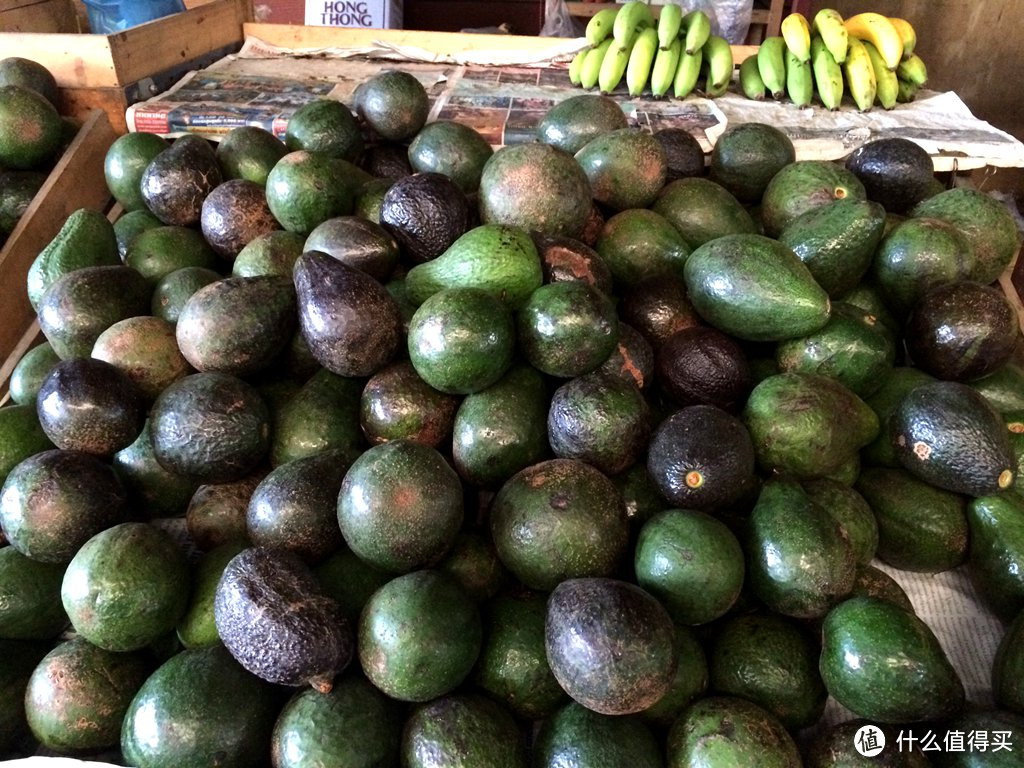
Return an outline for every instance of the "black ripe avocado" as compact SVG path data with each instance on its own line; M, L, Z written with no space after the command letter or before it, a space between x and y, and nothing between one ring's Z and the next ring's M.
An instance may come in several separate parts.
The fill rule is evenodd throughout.
M226 566L217 587L214 605L215 621L220 638L237 661L250 672L270 682L293 686L309 684L325 693L331 690L334 677L346 668L354 654L354 630L336 602L323 594L315 576L297 555L280 549L252 546L236 555Z
M169 225L190 226L199 222L203 203L208 194L222 182L222 174L215 151L207 140L194 134L189 134L178 139L169 147L155 156L144 171L140 182L143 199L148 209L164 223Z
M901 137L890 137L870 141L857 148L846 160L845 167L859 178L866 191L868 199L880 203L889 212L904 213L927 196L934 180L933 164L930 156L919 144Z

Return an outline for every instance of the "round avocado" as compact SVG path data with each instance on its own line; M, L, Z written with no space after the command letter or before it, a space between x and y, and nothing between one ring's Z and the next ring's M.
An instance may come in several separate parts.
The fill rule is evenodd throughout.
M713 405L731 412L743 402L753 385L748 359L742 347L731 337L712 327L700 325L681 330L666 339L655 355L655 370L660 391L675 404L682 406L700 404Z
M464 192L448 177L439 173L417 173L394 182L384 194L380 212L380 225L398 241L404 255L415 263L427 262L438 257L471 226L469 202Z
M573 155L591 140L604 133L627 128L628 122L625 114L617 102L607 96L599 94L580 94L564 99L551 107L540 120L536 129L538 140Z
M519 727L509 712L499 704L479 694L467 693L445 696L415 708L406 722L402 738L401 751L402 765L408 768L432 768L443 765L447 768L526 768L529 764L522 741Z
M863 200L867 198L865 187L854 174L837 163L817 160L800 160L784 166L770 179L761 199L761 218L765 233L770 237L778 237L783 230L802 213L838 199L852 199Z
M363 152L363 139L358 123L349 108L339 101L332 99L317 99L300 107L288 119L284 142L288 151L306 150L355 162Z
M142 197L147 208L166 224L187 227L197 224L200 220L203 201L211 191L221 183L223 179L214 149L206 139L194 134L185 134L153 158L143 171L140 182Z
M587 175L594 200L614 210L619 211L636 208L645 208L653 202L665 182L666 174L666 160L661 143L646 131L630 128L625 128L598 135L582 147L574 156Z
M370 443L375 444L400 439L408 439L438 448L452 433L455 415L461 401L457 396L437 391L423 380L409 361L399 361L381 370L368 380L360 398L360 425L364 435Z
M680 178L705 175L705 156L703 148L695 137L688 130L681 128L664 128L655 131L653 135L662 145L666 160L666 182L670 182Z
M534 748L534 767L539 768L580 768L587 766L606 768L617 765L629 766L633 768L662 768L661 746L649 727L637 716L610 716L591 711L575 702L570 702L545 721L539 730Z
M769 182L778 171L796 160L795 149L791 139L775 126L756 122L747 122L729 126L716 141L710 155L709 178L723 186L739 200L746 203L754 203L760 200Z
M256 237L277 230L280 226L267 205L264 188L257 183L241 179L230 179L215 187L203 202L200 217L201 230L205 239L220 256L233 260L244 246Z
M62 139L62 121L56 109L45 96L34 90L18 85L0 85L0 167L16 170L30 170L39 168L54 158L60 150Z
M153 133L145 132L131 132L115 139L108 150L104 160L104 173L107 186L114 198L128 211L147 210L141 187L141 181L146 168L153 159L171 145L167 140Z
M49 640L60 634L68 624L68 618L61 602L60 591L64 568L62 563L48 563L30 559L12 546L0 547L0 638L11 640Z
M33 60L21 57L11 56L0 59L0 86L15 85L34 90L44 97L53 105L59 108L58 100L59 94L57 83L52 73L43 65Z
M409 139L416 135L425 125L429 111L430 103L425 87L413 74L399 70L385 70L375 75L360 85L356 100L357 113L383 139L398 141Z
M493 153L493 149L484 137L470 125L449 121L435 121L423 127L408 146L408 160L413 170L420 173L439 173L449 177L467 195L477 191L484 165Z
M399 245L395 238L378 224L355 216L347 216L330 219L317 226L309 235L300 249L321 251L365 272L380 281L386 281L392 274L399 258Z
M224 179L244 179L265 187L268 175L273 166L289 151L283 142L272 133L258 126L245 125L234 127L218 142L215 153L222 170Z
M864 186L869 200L880 203L888 212L904 213L928 196L934 179L934 170L931 157L919 144L902 137L888 137L869 141L854 150L845 160L845 167L856 175Z

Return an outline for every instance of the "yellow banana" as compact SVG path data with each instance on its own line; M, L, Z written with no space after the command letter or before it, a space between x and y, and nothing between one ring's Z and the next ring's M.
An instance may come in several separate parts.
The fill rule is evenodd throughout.
M897 76L902 79L913 83L918 86L923 86L927 81L927 69L923 60L916 54L912 54L898 64L896 71Z
M671 2L662 6L658 20L657 31L660 50L668 50L679 36L683 14L681 6Z
M708 67L708 80L711 85L711 90L724 92L731 81L734 67L734 62L730 44L721 36L710 34L703 47L703 57Z
M581 74L583 63L590 49L583 49L574 56L570 63L568 72L570 81L573 85L581 85Z
M780 36L768 36L760 45L757 52L757 60L760 75L766 87L775 99L781 99L785 92L785 40Z
M710 19L703 10L698 9L689 12L682 17L681 27L684 38L684 53L692 55L702 48L711 33Z
M897 17L889 17L890 21L896 29L902 39L903 45L903 59L907 58L913 53L916 46L917 38L916 29L905 19Z
M846 19L844 23L848 36L868 41L875 45L882 57L888 69L894 70L901 60L903 53L903 43L902 38L887 16L875 12L863 12Z
M743 60L739 68L739 74L738 78L741 89L747 98L755 100L763 100L765 97L765 85L760 75L756 56L752 55Z
M626 70L632 49L632 45L624 50L613 43L602 60L598 78L598 86L601 93L608 94L614 91L623 78Z
M787 15L781 23L781 34L785 41L787 49L801 62L807 62L810 58L810 29L806 19L801 13L795 12Z
M898 78L897 77L898 85L897 103L908 103L913 101L916 97L919 86L915 83Z
M813 97L813 78L810 61L802 61L791 51L787 49L786 56L786 73L787 93L793 104L802 107L810 104Z
M613 44L612 38L608 37L597 46L588 50L580 71L580 85L587 90L593 88L598 84L599 74L604 57Z
M636 39L642 29L654 26L654 21L652 13L648 5L641 0L629 0L620 7L614 21L612 34L620 53L628 53Z
M700 73L703 56L703 48L699 48L694 54L681 53L673 83L673 90L675 98L682 99L689 95L695 87Z
M848 34L841 14L833 8L823 8L815 14L812 24L812 28L821 38L825 46L832 55L837 64L841 64L845 61L848 45Z
M656 28L648 27L641 32L631 50L626 71L626 81L629 94L635 97L641 94L647 83L658 47L658 34Z
M842 70L820 36L813 35L811 45L812 56L811 61L812 70L819 97L823 105L830 110L840 109L844 88Z
M876 100L885 109L891 109L897 104L898 90L898 80L895 72L887 68L880 54L873 44L868 41L862 41L871 61L875 76L876 84Z
M614 22L619 8L605 8L591 17L587 24L585 31L585 36L587 41L590 46L597 46L612 33Z
M851 35L846 60L842 65L849 93L860 111L866 111L870 110L876 96L877 87L874 70L868 52L862 41Z
M650 78L651 90L653 97L663 97L672 86L682 51L682 41L678 36L668 49L659 49L654 61Z

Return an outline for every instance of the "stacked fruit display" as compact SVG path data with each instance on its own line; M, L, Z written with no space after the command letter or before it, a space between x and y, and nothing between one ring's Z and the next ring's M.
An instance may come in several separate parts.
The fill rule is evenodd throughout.
M810 106L815 92L823 105L830 110L839 109L846 92L858 109L866 112L876 103L889 110L898 103L912 101L917 91L928 79L924 61L914 51L917 40L913 26L904 19L887 17L875 12L862 12L844 20L836 10L825 8L816 13L811 24L801 13L790 13L782 22L781 35L768 37L759 47L756 55L742 61L739 70L739 84L744 94L753 99L764 99L766 93L777 99L787 97L798 106Z
M699 9L683 14L680 6L673 4L664 5L656 21L649 6L641 0L630 0L617 8L602 9L591 18L585 31L590 47L579 52L570 64L569 75L571 82L586 89L598 87L605 95L615 90L624 78L630 96L639 96L648 88L653 97L662 97L670 93L676 98L684 98L695 89L703 74L704 92L711 97L724 94L732 79L734 64L731 48L725 39L712 33L709 16Z
M136 768L363 766L386 768L687 768L790 768L857 764L854 718L831 729L820 722L828 696L883 729L897 757L896 732L925 725L939 734L1008 733L1015 749L1024 743L1024 477L1024 370L1012 361L1021 337L1013 307L993 284L1020 245L1014 218L1000 201L970 188L943 189L924 150L905 139L873 141L843 162L797 161L791 139L769 124L734 124L717 140L709 162L690 133L630 130L620 104L600 94L574 94L544 115L533 142L494 149L468 124L428 121L428 93L412 74L390 71L362 83L352 110L333 100L314 101L291 116L284 142L256 126L237 127L215 147L199 136L123 135L106 154L106 183L124 211L113 224L99 211L75 211L30 267L25 286L47 340L19 360L0 419L0 753L98 754ZM887 567L931 575L960 567L1006 629L991 674L995 710L973 711L978 696Z

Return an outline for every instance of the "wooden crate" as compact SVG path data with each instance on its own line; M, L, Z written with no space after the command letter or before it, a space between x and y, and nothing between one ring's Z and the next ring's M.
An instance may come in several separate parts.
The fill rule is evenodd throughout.
M201 68L238 49L243 41L242 25L251 17L251 0L213 0L186 11L136 26L115 34L52 34L0 32L0 49L4 56L20 56L38 61L49 68L61 89L62 113L82 117L95 108L103 109L117 133L126 133L124 114L128 106L165 90L191 69Z
M74 211L83 207L106 212L111 206L112 199L106 185L103 170L105 155L117 135L103 110L93 110L70 145L56 165L9 237L0 254L0 362L0 403L6 395L11 371L24 352L40 339L35 313L28 299L26 284L28 270L37 255L58 232L66 219Z
M70 0L0 0L0 32L19 33L76 33L80 31L78 18ZM0 51L5 51L4 47L0 44Z

